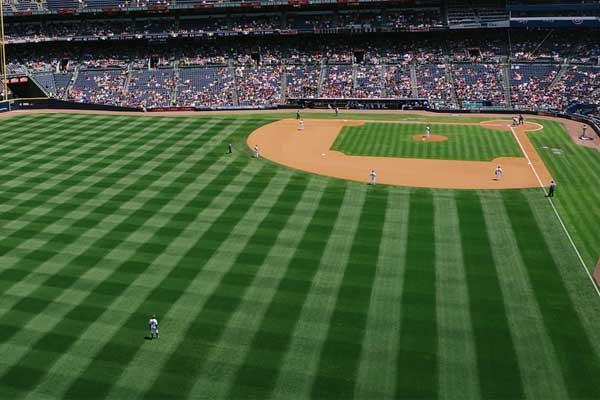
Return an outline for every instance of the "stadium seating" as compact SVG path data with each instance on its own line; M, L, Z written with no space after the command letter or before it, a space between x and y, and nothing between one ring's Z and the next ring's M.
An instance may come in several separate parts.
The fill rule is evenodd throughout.
M321 70L321 66L312 64L298 65L295 64L286 66L286 98L314 98L318 96L318 89Z
M405 64L389 66L387 77L384 83L388 93L388 97L412 97L412 88L410 72L410 67Z
M79 71L77 77L70 88L67 95L67 99L76 102L85 102L101 104L117 105L122 103L126 75L126 71L121 69L92 70L84 69Z
M353 81L352 65L348 64L337 64L331 65L325 67L324 79L322 85L321 97L326 98L348 98L352 97Z
M416 74L418 97L427 98L431 104L441 107L446 107L457 108L452 91L452 84L448 77L446 69L447 66L442 64L416 64Z
M551 103L552 99L548 94L548 89L557 76L559 70L559 66L550 64L517 64L511 66L510 76L511 92L511 100L514 107L521 108L526 108L530 109L541 108L553 108Z
M234 92L233 77L230 73L228 67L190 67L179 69L178 92L178 105L189 107L233 106Z
M56 95L57 91L54 78L54 74L51 72L44 72L40 73L36 73L32 76L38 83L47 93L50 97L54 97Z
M459 101L477 101L486 102L492 105L502 105L506 104L502 79L502 65L498 64L475 64L470 63L466 64L452 64L454 87Z
M130 107L165 107L173 105L173 92L175 84L174 75L174 70L171 68L160 68L153 70L132 70L129 83L124 98L123 104Z
M74 74L70 73L55 73L54 78L56 93L55 98L62 99L66 92L68 87L70 84Z
M76 9L80 6L78 0L46 0L46 5L49 10L55 10L72 9Z
M281 103L281 92L282 68L280 65L256 66L240 66L236 68L235 72L238 101L240 106L275 105Z
M577 35L569 31L560 36L551 31L516 32L509 38L506 30L486 30L471 34L455 30L445 35L408 33L395 36L325 36L328 40L307 41L305 36L250 35L256 30L268 29L295 19L314 19L295 10L279 21L268 15L252 15L209 18L205 16L157 18L145 16L134 19L123 19L106 24L101 20L91 19L12 23L6 28L12 38L35 40L31 43L8 46L8 73L32 74L44 89L61 99L73 76L77 77L70 88L67 98L79 101L140 107L175 106L212 107L265 106L286 103L289 99L342 98L346 99L419 98L438 108L456 108L467 105L481 107L560 110L577 102L600 103L598 85L600 41L592 35ZM396 18L406 23L415 23L425 15L388 10L382 13L345 11L329 22L335 27L386 26ZM209 40L170 38L151 41L141 40L135 41L113 40L112 36L133 32L162 33L166 31L180 32L224 29L235 30L244 33L233 39L215 37ZM78 35L87 35L96 38L83 42ZM313 16L315 21L325 21L323 13ZM64 40L65 35L76 35L74 41ZM53 36L50 42L34 43Z

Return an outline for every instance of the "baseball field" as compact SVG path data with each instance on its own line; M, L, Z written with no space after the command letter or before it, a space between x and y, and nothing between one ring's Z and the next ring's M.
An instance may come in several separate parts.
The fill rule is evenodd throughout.
M45 113L17 115L0 120L0 292L0 399L173 399L177 398L288 399L418 399L600 399L600 295L591 278L600 254L600 151L576 145L561 122L546 119L533 121L540 130L503 129L504 121L476 129L490 117L354 114L346 122L332 121L331 115L306 113L306 131L298 132L292 114L222 114L198 116L143 116ZM261 158L252 158L251 140L273 125L284 139L315 150L324 164L335 157L376 157L375 163L407 157L415 160L494 163L499 159L526 165L528 183L509 185L518 173L506 167L501 182L493 181L493 169L486 171L482 188L452 189L447 186L367 185L370 167L358 178L341 179L270 158L282 153L276 142L260 142ZM558 181L555 198L547 199L523 153L525 139L532 147L527 152L535 169ZM326 152L309 140L329 128L332 146ZM149 340L147 323L153 313L159 319L160 339ZM419 142L425 123L445 141Z

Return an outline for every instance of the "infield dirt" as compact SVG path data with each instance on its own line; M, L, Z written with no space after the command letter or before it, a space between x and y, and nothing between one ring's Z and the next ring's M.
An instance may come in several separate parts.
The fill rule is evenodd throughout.
M550 181L552 177L524 132L542 129L539 124L529 123L512 128L521 145L531 160L532 167L525 157L503 157L488 161L465 161L380 157L351 156L329 149L344 126L361 126L365 121L307 119L303 130L297 130L297 121L292 119L282 119L259 128L248 137L247 144L251 149L258 144L262 157L283 165L312 173L368 183L370 170L376 170L378 183L417 187L460 189L499 189L539 187L540 183L534 172L534 168L543 184ZM508 121L504 120L482 121L481 126L492 129L512 130ZM498 165L502 166L503 176L501 180L495 180L494 171ZM396 121L391 123L404 123Z

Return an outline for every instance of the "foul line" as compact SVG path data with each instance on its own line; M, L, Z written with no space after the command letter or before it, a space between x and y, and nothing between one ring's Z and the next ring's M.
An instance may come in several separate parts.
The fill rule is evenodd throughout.
M583 268L591 282L599 298L600 296L600 289L589 271L586 266L584 261L580 253L566 227L550 197L546 197L553 210L569 241L571 245L575 251L578 258ZM535 168L516 133L512 126L508 125L520 148L528 162L528 164L531 168L534 174L537 179L540 186L545 194L547 195L546 191L545 186L542 182Z

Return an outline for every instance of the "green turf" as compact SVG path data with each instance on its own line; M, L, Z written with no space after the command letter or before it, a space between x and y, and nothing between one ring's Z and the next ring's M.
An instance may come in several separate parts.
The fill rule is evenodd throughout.
M545 127L542 131L527 133L530 139L536 147L544 162L550 170L557 183L557 190L554 203L562 216L579 248L585 261L588 266L595 266L600 257L600 235L598 235L598 226L600 226L600 192L596 189L600 187L600 153L594 149L576 145L569 136L563 134L564 128L559 122L543 120L538 120Z
M244 140L248 134L274 116L155 117L45 114L14 117L0 121L0 218L3 228L0 238L0 393L2 398L137 398L158 399L181 398L503 398L600 398L595 378L600 372L600 307L598 298L541 190L481 191L430 190L360 184L311 175L252 158ZM543 131L530 134L559 183L555 201L590 267L598 255L597 221L600 154L571 145L558 124L548 123ZM146 340L149 314L157 313L162 334L160 340ZM468 145L463 154L484 154L474 145ZM543 144L562 148L561 155L542 149ZM498 152L502 139L487 146ZM233 143L235 153L227 155L227 143Z
M336 150L349 155L393 157L408 158L421 158L474 161L489 161L499 157L520 157L521 153L517 144L513 137L511 132L486 129L477 125L445 124L431 124L431 135L445 135L449 140L439 142L425 141L421 140L426 125L422 123L365 123L364 125L344 127L332 146L332 150ZM417 140L413 139L414 134L419 136Z

